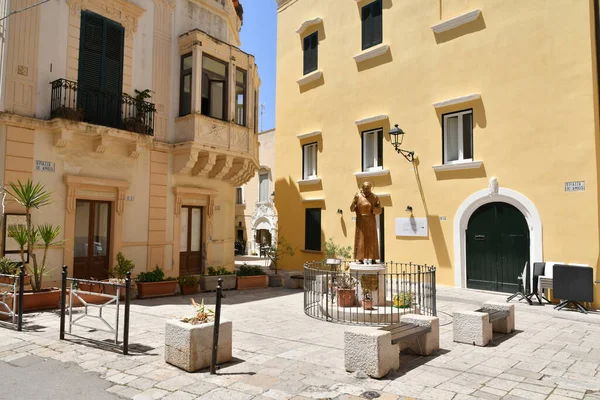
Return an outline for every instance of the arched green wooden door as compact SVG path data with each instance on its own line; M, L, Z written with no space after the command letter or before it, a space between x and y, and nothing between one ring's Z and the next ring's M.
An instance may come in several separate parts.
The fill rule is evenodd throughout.
M529 259L529 231L527 223L521 212L512 205L501 202L485 204L475 211L469 221L466 235L467 271L467 287L469 288L513 293L518 291L518 282L517 278L521 273L525 264Z

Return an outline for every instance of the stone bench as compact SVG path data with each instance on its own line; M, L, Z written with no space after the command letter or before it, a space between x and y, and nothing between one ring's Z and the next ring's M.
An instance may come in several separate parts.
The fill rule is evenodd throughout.
M493 339L493 332L502 333L511 333L514 329L514 305L500 302L485 302L480 309L473 311L467 311L455 312L453 315L453 338L454 342L470 344L480 346L485 346Z
M360 327L347 330L344 335L344 347L345 369L350 372L361 371L374 378L382 378L392 370L398 369L400 365L400 350L409 349L420 355L429 355L434 351L439 349L439 318L413 314L402 315L399 323L380 328L370 327Z

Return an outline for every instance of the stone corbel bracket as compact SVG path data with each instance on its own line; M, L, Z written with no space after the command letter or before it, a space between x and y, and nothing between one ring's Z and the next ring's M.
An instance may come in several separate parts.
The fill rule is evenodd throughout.
M104 154L106 150L106 149L110 147L112 143L112 139L108 136L106 135L102 135L94 139L94 151L99 154Z
M65 129L60 128L58 129L57 129L53 132L54 136L53 142L53 146L57 148L65 148L70 141L72 140L73 136L73 132Z
M138 142L134 142L136 143L131 143L128 147L128 156L133 159L137 159L142 151L143 151L144 146L140 143Z

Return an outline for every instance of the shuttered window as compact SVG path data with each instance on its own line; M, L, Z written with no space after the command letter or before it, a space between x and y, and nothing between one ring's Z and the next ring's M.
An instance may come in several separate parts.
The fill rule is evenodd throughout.
M362 49L364 50L378 44L382 43L382 4L381 0L375 0L375 1L363 7L361 11L362 29Z
M305 75L318 69L318 32L314 32L304 38L303 50L304 54L304 60L303 71Z
M363 132L362 137L362 168L363 172L378 170L383 169L383 131L380 129L376 130Z
M305 250L321 251L321 208L306 208L305 229Z
M121 104L123 73L124 28L116 22L90 12L84 11L81 18L80 47L78 79L79 92L78 97L78 106L84 110L84 120L93 123L117 127L121 124Z
M187 115L191 113L192 89L192 75L193 59L191 53L181 57L180 84L180 108L179 115L182 116Z

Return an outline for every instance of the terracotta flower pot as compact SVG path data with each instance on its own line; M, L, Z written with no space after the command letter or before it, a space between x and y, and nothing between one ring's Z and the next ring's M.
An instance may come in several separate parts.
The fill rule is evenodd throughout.
M268 287L268 275L258 275L256 276L237 276L237 289L240 290L253 289L260 288L264 288Z
M178 283L175 279L174 281L148 282L137 282L138 294L138 298L148 298L170 296L174 296L176 292Z
M338 287L337 292L337 303L339 307L350 307L354 306L356 299L356 294L355 289L339 289Z
M91 294L77 293L77 296L73 295L73 299L72 299L74 307L78 307L83 306L83 302L79 298L83 299L86 303L91 304L100 304L108 302L111 299L98 295ZM69 304L71 294L69 289L67 289L67 295L66 304L67 309L70 303Z
M109 285L103 285L103 289L104 293L111 295L116 295L117 290L119 290L120 296L120 300L124 300L125 298L126 292L126 288L124 287L117 288L117 287ZM105 280L102 282L109 282L109 280Z
M36 311L54 309L58 309L60 306L60 299L61 291L57 288L46 288L39 292L25 291L23 298L23 308L24 312ZM9 294L6 299L11 299L8 303L12 305L12 294ZM17 295L17 308L18 308L20 299Z
M13 278L5 277L0 277L0 283L11 284L13 284ZM31 281L31 279L30 275L25 275L24 278L24 285L29 285Z
M81 282L83 283L79 283L79 290L83 291L99 293L103 293L103 285L99 283L85 283Z
M218 278L223 278L222 287L223 290L231 290L236 288L237 280L236 275L217 275L215 276L201 276L199 282L201 292L202 291L215 291L218 283Z
M198 293L198 285L180 285L181 293L183 295L190 295Z
M363 302L363 309L366 310L372 310L373 308L373 300L371 299L363 299L362 304Z

